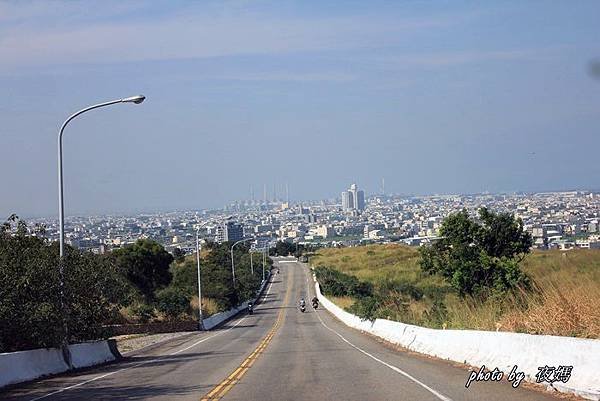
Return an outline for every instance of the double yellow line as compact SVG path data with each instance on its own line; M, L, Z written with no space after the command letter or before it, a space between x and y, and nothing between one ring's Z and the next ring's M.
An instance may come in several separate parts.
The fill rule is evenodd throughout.
M200 401L213 401L222 399L231 389L236 384L237 384L267 347L283 322L285 314L285 309L281 309L278 315L276 322L254 351L243 361L241 365L224 380L203 397ZM289 286L290 282L288 275L288 287L286 290L286 295L283 302L283 307L287 306L290 292Z

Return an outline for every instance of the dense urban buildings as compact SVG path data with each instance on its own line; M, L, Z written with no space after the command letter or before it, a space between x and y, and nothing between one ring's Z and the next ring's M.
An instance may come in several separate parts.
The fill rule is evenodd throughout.
M415 246L435 241L444 217L463 208L475 215L478 208L485 207L498 211L507 211L522 219L526 230L532 234L535 248L545 249L600 248L600 194L588 191L498 194L409 196L371 196L360 211L362 191L353 185L336 200L326 200L298 203L275 201L237 201L221 210L207 210L146 214L131 216L71 216L66 219L66 240L70 245L100 253L132 243L141 238L151 238L163 243L170 251L177 247L191 253L194 249L196 229L206 241L236 241L243 238L252 238L251 245L257 249L272 245L278 240L322 246L350 246L363 243L384 242L400 242ZM53 240L58 239L58 228L56 219L35 219L30 222L46 225L46 236Z

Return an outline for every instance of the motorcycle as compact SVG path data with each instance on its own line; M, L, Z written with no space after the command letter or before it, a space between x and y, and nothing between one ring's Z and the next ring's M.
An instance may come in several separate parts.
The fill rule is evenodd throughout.
M314 309L317 309L318 307L318 302L313 302L312 305Z
M306 310L306 309L305 305L300 305L300 310L303 314Z
M252 315L253 313L253 306L250 302L247 307L247 311L249 315Z

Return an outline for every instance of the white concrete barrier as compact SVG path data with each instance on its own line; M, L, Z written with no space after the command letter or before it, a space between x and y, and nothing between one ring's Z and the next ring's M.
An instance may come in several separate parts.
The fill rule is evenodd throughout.
M227 311L218 313L211 316L209 318L203 319L203 325L205 330L209 330L228 320L242 311L246 310L249 302L257 303L261 296L261 295L269 281L270 275L267 279L263 281L260 288L257 293L257 295L254 299L250 300L244 302L238 306Z
M72 344L68 346L71 357L71 362L74 369L82 368L113 361L117 358L117 355L113 354L108 341L95 341L97 342L92 342L76 344Z
M346 325L377 336L385 340L413 351L473 366L478 368L484 365L491 370L496 366L507 376L514 364L518 366L517 371L524 372L527 381L534 382L539 367L550 366L573 366L572 373L567 383L553 382L553 388L561 392L572 393L591 400L600 400L600 340L542 335L533 335L518 333L469 330L442 330L426 328L378 318L373 322L362 320L358 317L343 310L323 296L317 281L315 289L321 304Z
M61 349L57 348L48 348L14 352L0 354L0 388L8 385L33 380L45 376L53 374L62 373L71 369L64 358ZM87 343L75 344L67 346L71 355L72 367L79 368L91 366L115 360L119 357L118 353L112 350L108 340Z
M0 353L0 388L8 385L30 380L46 375L59 373L67 371L69 368L63 358L61 350L52 348L53 349L39 349L6 353Z

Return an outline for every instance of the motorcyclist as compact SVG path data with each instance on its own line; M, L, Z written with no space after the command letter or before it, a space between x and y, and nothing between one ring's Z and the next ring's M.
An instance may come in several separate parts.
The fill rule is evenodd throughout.
M318 307L319 301L317 297L316 296L312 298L311 302L314 308Z
M248 311L249 314L253 314L253 306L252 302L248 302L248 303L247 307Z
M304 307L305 306L305 302L304 297L301 297L300 301L299 302L300 307Z

